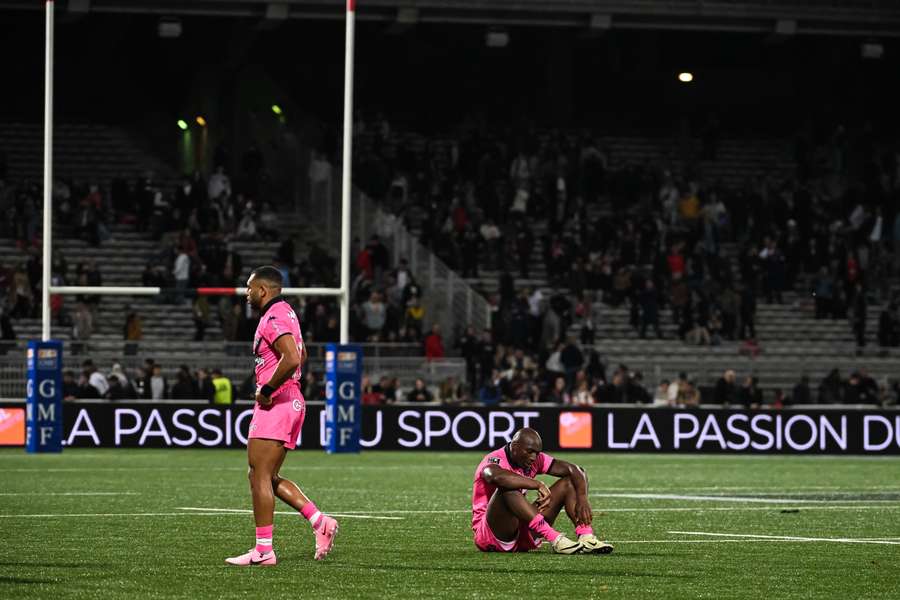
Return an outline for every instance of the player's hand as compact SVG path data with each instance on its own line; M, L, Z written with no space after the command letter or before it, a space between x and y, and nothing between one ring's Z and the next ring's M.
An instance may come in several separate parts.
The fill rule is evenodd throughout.
M587 499L577 499L575 506L575 517L579 524L590 525L592 521L593 514Z
M538 481L539 488L538 486L537 510L540 512L549 506L551 499L551 492L549 488L545 483Z
M268 406L272 403L272 399L261 394L261 393L257 392L255 396L255 401L262 406Z

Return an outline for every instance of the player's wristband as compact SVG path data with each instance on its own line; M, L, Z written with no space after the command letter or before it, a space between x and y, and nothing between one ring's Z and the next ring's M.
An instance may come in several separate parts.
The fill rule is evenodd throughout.
M274 392L275 392L275 388L267 384L265 384L260 388L259 393L269 399Z

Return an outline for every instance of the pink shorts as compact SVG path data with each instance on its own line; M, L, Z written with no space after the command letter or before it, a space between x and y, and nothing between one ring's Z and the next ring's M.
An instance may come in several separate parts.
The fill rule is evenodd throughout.
M306 412L305 401L301 392L296 386L290 386L286 389L281 391L272 396L273 403L268 406L255 405L249 429L249 438L257 438L279 440L284 442L284 447L288 449L294 449L302 428Z
M525 552L539 548L542 542L535 540L526 524L520 525L519 532L517 539L509 542L500 540L496 537L488 524L486 516L479 521L479 522L474 528L474 541L479 550L486 552Z

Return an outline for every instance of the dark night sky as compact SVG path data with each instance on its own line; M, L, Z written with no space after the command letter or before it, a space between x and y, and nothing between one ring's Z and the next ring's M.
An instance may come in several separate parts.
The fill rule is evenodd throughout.
M877 62L860 58L860 39L799 37L779 44L766 44L761 35L638 31L613 31L602 37L586 37L572 30L526 28L510 29L511 44L503 50L484 47L484 27L420 25L401 34L390 34L387 24L358 24L356 105L365 111L383 109L424 129L444 127L476 109L496 119L528 118L553 122L556 99L569 98L575 122L607 122L626 112L650 123L672 111L717 111L725 120L789 122L804 114L846 113L857 119L890 117L900 99L895 89L900 46L885 41L886 56ZM57 28L57 112L63 117L126 121L135 110L152 109L177 115L198 72L234 68L248 63L260 65L302 106L322 119L340 122L343 78L343 23L338 21L291 21L272 31L259 31L252 22L234 19L185 18L182 38L171 41L157 38L155 17L92 15L75 22L60 21ZM0 12L0 50L5 58L0 112L34 121L41 119L43 64L43 16L37 12ZM681 69L692 69L698 79L690 87L677 84L675 74Z

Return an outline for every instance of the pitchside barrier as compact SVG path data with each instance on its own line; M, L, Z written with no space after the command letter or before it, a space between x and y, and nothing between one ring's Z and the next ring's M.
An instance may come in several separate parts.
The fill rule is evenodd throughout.
M530 426L542 433L545 450L632 453L676 453L838 455L900 455L900 410L862 410L849 407L808 407L782 410L684 409L608 406L586 408L538 406L498 408L407 405L361 406L359 446L363 449L391 450L486 451L503 445L517 428ZM243 403L221 408L202 402L134 402L80 401L66 404L62 442L69 447L176 448L243 448L246 443L253 404ZM323 403L310 403L298 447L313 450L327 449L341 432L329 428L328 411ZM13 429L22 430L22 405L0 404L0 439L20 440Z
M47 310L48 298L44 298L44 311L42 327L42 341L29 341L26 356L26 370L25 447L29 453L60 452L63 448L64 422L71 412L62 410L62 393L63 345L61 341L50 339L50 322ZM326 394L331 414L336 415L328 422L328 431L332 432L329 452L359 452L360 409L362 351L359 347L342 344L329 344L326 353L326 370L330 389L339 380L345 397L337 398L330 392ZM129 295L151 296L172 293L204 295L245 295L247 288L229 287L206 287L184 290L155 287L99 286L51 286L47 291L52 294ZM340 288L282 288L283 295L338 296L341 306L341 340L348 338L348 301L347 286ZM0 416L0 441L4 427L10 422L19 420L16 412L10 419L5 411ZM338 359L338 369L329 364L328 355L348 358L342 362ZM347 273L342 273L342 283L348 283ZM299 399L294 408L300 410ZM74 426L77 433L78 419Z

